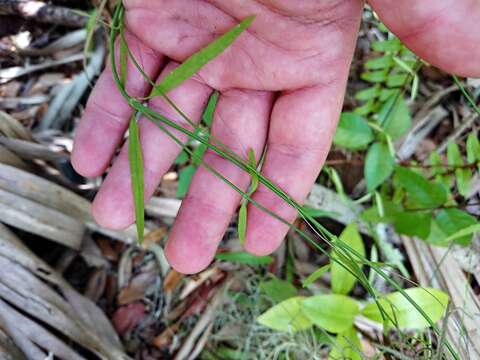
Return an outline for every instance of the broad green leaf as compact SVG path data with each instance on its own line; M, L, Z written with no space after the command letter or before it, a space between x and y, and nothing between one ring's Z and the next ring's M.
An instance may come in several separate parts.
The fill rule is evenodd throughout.
M375 205L363 211L360 215L363 220L368 222L377 223L381 222L384 223L393 223L396 213L403 211L402 207L400 205L393 202L387 199L382 199L384 216L381 218L378 207Z
M447 200L447 192L443 186L434 182L428 180L421 175L409 169L403 167L397 166L395 172L396 179L399 185L403 187L407 192L408 199L410 204L415 207L426 208L436 208L444 204Z
M242 201L240 207L238 214L238 235L240 244L243 246L245 242L246 231L247 219L247 204L249 204L245 201Z
M445 167L443 165L442 160L438 152L434 151L429 155L429 162L431 166L432 166L431 171L432 176L434 176L436 181L438 182L442 182L442 175L445 171Z
M464 164L459 147L458 146L455 142L450 142L447 147L447 155L448 165L453 166L460 166Z
M361 360L364 358L360 355L362 350L361 347L360 339L357 332L354 327L350 327L350 328L343 332L337 335L336 339L329 354L328 360Z
M329 294L327 295L318 295L306 298L302 301L302 310L306 317L314 324L321 328L333 333L341 333L352 327L355 316L361 311L358 303L348 296L335 294Z
M436 246L445 247L449 245L449 241L447 241L447 237L438 224L436 220L437 219L432 219L430 232L428 238L424 240L431 244Z
M213 119L213 117L216 106L219 96L219 92L215 91L210 97L206 107L202 116L202 119L205 125L207 125L210 129Z
M411 118L410 111L402 95L398 91L387 100L378 113L378 119L379 123L386 133L394 140L400 138L411 126Z
M374 139L373 132L365 119L358 114L345 112L342 114L333 140L336 145L349 149L356 150L365 148Z
M393 66L394 65L394 61L392 56L390 55L386 55L378 57L369 60L365 62L364 67L370 70L377 70L389 68Z
M464 211L454 208L449 209L443 209L439 211L436 217L436 221L439 227L447 237L448 237L462 230L478 223L477 219L471 215ZM472 238L472 234L468 234L462 237L457 237L455 240L456 243L465 246L470 244Z
M267 281L260 284L261 289L269 298L278 303L297 295L297 289L289 282L274 277L273 279Z
M377 101L376 103L375 99L369 99L364 105L355 108L354 113L359 115L361 116L365 116L371 113L376 111L377 105Z
M404 295L399 292L394 292L378 300L383 309L388 316L385 320L388 328L393 327L397 327L401 329L422 329L429 326L428 322L409 301ZM448 302L448 296L443 292L439 290L431 288L412 288L404 290L412 299L426 314L435 324L445 313ZM362 311L362 315L376 322L383 323L382 313L374 301L365 307Z
M394 220L394 225L395 229L398 233L410 236L416 236L422 239L426 239L430 232L431 227L431 223L433 215L431 211L401 211L403 212L398 212L393 216Z
M361 74L361 79L372 83L381 83L386 81L388 76L388 71L384 70L380 70L376 71L369 71Z
M480 143L477 132L472 131L468 136L466 141L466 145L467 159L469 164L476 163L478 163L478 168L480 172Z
M134 114L130 120L129 129L128 154L130 167L131 179L131 183L134 203L136 223L137 235L139 243L143 243L144 231L144 178L143 159L139 136L138 126Z
M349 293L353 288L357 279L357 278L336 261L331 261L331 284L333 293L345 295ZM340 240L358 253L363 257L365 256L365 249L362 238L358 230L358 226L354 223L347 226L342 232L339 237ZM338 258L333 250L332 255L338 259ZM356 255L352 254L353 259L357 259ZM350 267L348 263L344 265ZM359 263L360 269L362 267Z
M179 173L179 178L177 191L176 196L181 199L181 198L185 197L186 194L190 185L191 180L197 168L193 165L188 165L180 170Z
M307 287L312 284L318 279L331 268L330 264L326 264L318 269L312 273L304 280L302 282L303 287Z
M376 85L371 87L370 87L363 90L359 91L355 94L355 99L362 101L367 101L373 99L374 99L378 96L380 92L380 88Z
M301 330L307 329L311 327L312 323L304 314L302 310L302 303L304 297L298 296L285 300L271 308L257 318L257 322L274 330L295 332Z
M474 234L478 232L480 232L480 223L477 222L476 224L467 227L462 229L446 238L445 242L448 242L466 237Z
M271 256L259 256L253 255L246 252L241 251L237 252L224 252L215 254L215 259L224 261L235 262L254 266L265 265L270 264L273 260Z
M471 169L465 168L461 168L464 164L459 147L455 142L449 142L447 149L447 157L449 165L458 167L455 171L456 182L459 193L464 197L466 197L469 195L470 187L470 181L473 175Z
M379 99L381 102L385 102L392 97L396 96L398 93L398 89L382 88L379 95Z
M152 97L165 94L169 91L178 86L193 75L205 65L223 52L227 47L231 45L244 30L251 25L255 17L253 16L249 16L240 23L199 51L192 55L180 65L167 75L153 90L150 96Z
M460 169L457 169L455 172L456 180L458 191L464 198L467 198L470 193L470 190L471 186L470 186L473 175L472 170L468 168L464 168Z
M393 52L398 51L402 49L402 45L401 41L397 38L395 38L390 40L386 40L376 41L371 44L371 46L374 51L381 52Z
M408 61L405 61L400 58L396 56L392 58L394 59L393 60L399 67L396 68L397 71L404 71L408 73L413 76L415 76L416 75L414 70L412 66L415 65L415 61L411 64L408 63Z
M409 75L404 73L398 73L396 74L389 74L389 75L386 82L387 86L392 88L395 87L399 87L404 86L407 82L409 78Z
M219 348L215 349L215 355L211 355L212 357L208 359L203 359L203 352L201 359L204 360L216 360L220 359L225 360L247 360L251 358L249 354L239 350L234 350L229 348L225 346L220 346Z
M365 178L367 186L367 190L371 192L384 182L385 180L389 178L393 171L394 167L394 160L390 153L388 145L382 142L377 142L371 145L367 153L364 168Z

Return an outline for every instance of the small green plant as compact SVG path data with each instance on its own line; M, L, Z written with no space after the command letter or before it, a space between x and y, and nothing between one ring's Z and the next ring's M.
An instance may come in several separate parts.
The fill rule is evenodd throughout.
M298 296L297 292L291 290L291 284L283 282L277 279L271 280L263 284L264 291L271 294L272 298L280 301L256 319L263 325L279 331L295 332L309 329L313 326L336 336L333 340L326 336L327 345L331 345L330 359L361 359L361 348L359 335L355 327L355 319L360 315L383 325L385 330L392 328L399 330L411 329L420 330L424 329L430 325L401 292L395 292L380 296L377 301L361 302L348 295L356 284L356 278L346 269L334 262L322 268L304 281L304 286L308 286L326 272L330 270L332 293L309 296ZM405 290L407 296L421 306L428 316L435 322L441 319L445 314L448 303L448 296L439 290L416 287ZM357 258L360 265L365 252L362 238L355 224L349 224L342 233L338 240L352 246L361 257ZM288 294L286 299L279 297L277 293Z

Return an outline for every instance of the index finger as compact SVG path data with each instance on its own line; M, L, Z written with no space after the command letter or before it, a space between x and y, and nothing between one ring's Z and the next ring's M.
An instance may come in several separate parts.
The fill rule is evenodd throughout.
M76 131L74 145L71 158L72 165L79 174L89 177L97 176L104 172L107 167L127 128L129 119L132 114L132 110L117 88L110 65L107 65L97 82L90 96L80 123ZM125 35L128 47L139 64L150 78L156 78L163 61L163 56L156 53L133 35L126 31ZM132 61L128 60L126 75L126 91L133 97L145 96L150 89L150 85L136 68Z

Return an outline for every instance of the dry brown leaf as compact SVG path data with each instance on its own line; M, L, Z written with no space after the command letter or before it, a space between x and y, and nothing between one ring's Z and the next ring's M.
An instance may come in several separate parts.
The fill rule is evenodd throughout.
M176 289L178 285L185 276L184 274L180 273L173 269L166 275L163 286L163 288L166 293L171 293Z

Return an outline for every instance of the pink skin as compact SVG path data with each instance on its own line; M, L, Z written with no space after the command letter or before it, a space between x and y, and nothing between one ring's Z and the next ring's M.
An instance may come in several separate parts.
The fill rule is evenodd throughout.
M232 46L195 76L168 94L195 121L199 120L203 107L214 88L222 93L215 113L212 134L246 159L250 146L258 156L267 144L267 153L262 173L298 201L303 202L319 171L328 152L340 112L363 5L360 0L125 0L128 44L151 78L168 73L172 68L248 15L255 14L256 18L252 25ZM466 76L480 77L480 0L370 0L371 4L387 25L413 50L427 61L447 71ZM166 254L172 266L182 273L195 273L208 266L240 200L238 194L204 168L199 168L166 243ZM116 89L108 66L94 88L76 135L72 163L78 172L86 176L98 176L106 170L116 149L122 141L131 111ZM125 145L109 173L93 204L93 214L100 225L116 229L124 228L135 221ZM145 163L146 198L149 198L179 151L179 147L148 120L141 120L140 131ZM275 251L289 228L250 204L245 249L254 254L263 255ZM248 186L249 176L213 153L208 153L205 161L245 191ZM256 201L290 221L294 220L297 212L261 185L254 195ZM148 93L149 87L129 63L127 89L132 96L141 96ZM181 118L160 99L156 98L150 102L156 110L182 124Z

